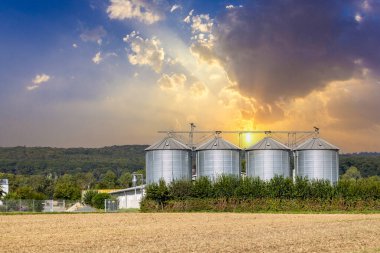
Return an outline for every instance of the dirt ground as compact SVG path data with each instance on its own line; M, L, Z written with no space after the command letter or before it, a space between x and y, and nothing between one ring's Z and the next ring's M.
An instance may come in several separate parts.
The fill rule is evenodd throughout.
M115 214L63 214L41 215L0 215L0 252L39 252L151 252L380 252L380 214L246 214L224 213L184 213L162 214L122 213Z

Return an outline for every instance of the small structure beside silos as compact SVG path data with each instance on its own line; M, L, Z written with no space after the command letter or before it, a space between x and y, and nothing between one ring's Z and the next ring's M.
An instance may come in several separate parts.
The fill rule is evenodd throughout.
M171 136L167 136L167 137L152 145L146 149L146 184L154 183L158 183L161 178L165 180L166 183L170 183L174 180L185 179L190 181L192 177L191 164L191 148L184 144L178 140Z
M196 168L198 177L208 177L212 180L216 180L219 176L224 175L233 175L239 177L241 172L240 167L240 153L241 149L233 144L223 139L217 134L214 138L207 141L196 148Z
M277 141L270 137L265 137L265 138L252 146L246 149L246 170L247 176L252 177L258 177L263 180L269 180L276 176L290 177L290 155L291 149L285 145Z
M296 176L302 177L306 177L311 180L328 180L332 183L338 182L339 164L339 148L320 138L315 137L310 139L306 141L300 145L294 150L295 162L295 172Z

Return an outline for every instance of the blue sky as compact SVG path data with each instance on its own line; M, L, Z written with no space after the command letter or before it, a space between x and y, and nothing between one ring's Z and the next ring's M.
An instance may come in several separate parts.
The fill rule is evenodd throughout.
M24 0L3 0L0 12L0 146L13 146L17 145L69 147L81 146L92 147L128 144L148 144L161 137L155 131L162 129L188 129L188 122L196 122L199 129L254 130L310 130L315 124L321 128L322 136L347 151L380 151L380 145L373 136L380 137L380 119L377 95L380 90L379 72L380 58L378 47L380 43L380 0L348 1L303 1L297 0L275 1L217 1L121 0ZM257 141L259 136L249 136L249 142Z

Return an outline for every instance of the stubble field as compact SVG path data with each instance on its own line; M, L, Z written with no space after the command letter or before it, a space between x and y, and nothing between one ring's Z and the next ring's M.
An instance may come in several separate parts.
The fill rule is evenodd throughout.
M252 252L380 252L380 214L247 214L225 213L173 213L155 214L133 213L119 213L115 214L64 214L42 215L12 215L8 216L0 215L0 252L103 252Z

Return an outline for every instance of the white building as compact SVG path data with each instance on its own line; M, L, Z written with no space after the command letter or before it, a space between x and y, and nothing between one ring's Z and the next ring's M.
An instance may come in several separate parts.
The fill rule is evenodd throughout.
M9 193L9 188L8 179L0 179L0 186L3 192L5 193L4 196Z
M117 198L119 203L119 209L138 208L140 208L140 203L142 199L142 198L145 194L145 185L140 185L142 186L138 186L119 190L118 190L108 193L112 196Z

